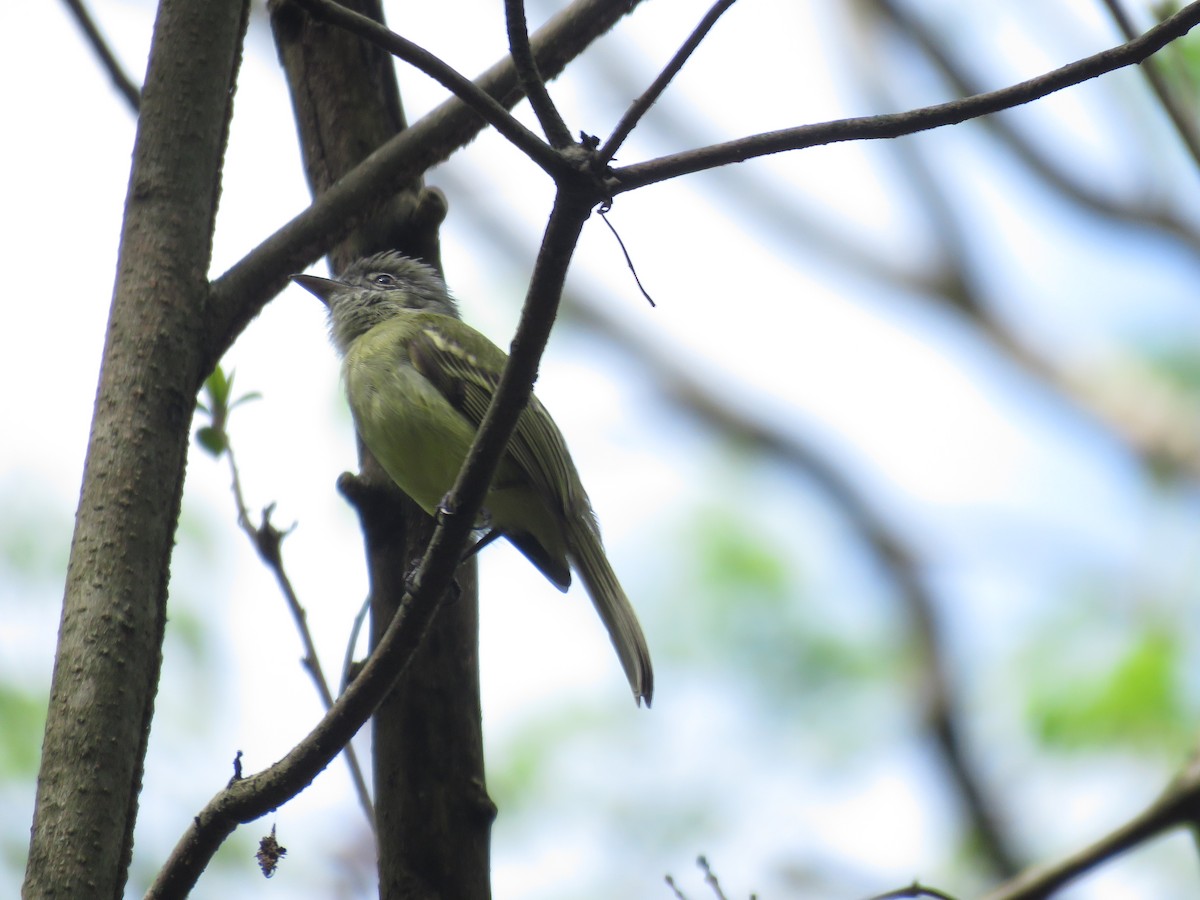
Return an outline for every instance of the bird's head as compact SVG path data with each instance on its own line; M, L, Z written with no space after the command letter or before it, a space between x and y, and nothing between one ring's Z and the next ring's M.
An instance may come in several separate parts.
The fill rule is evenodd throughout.
M378 324L404 312L416 310L458 317L457 307L440 275L432 267L393 251L389 251L358 260L349 266L335 280L302 274L291 276L292 280L317 296L327 306L331 336L339 351L344 354L352 342Z

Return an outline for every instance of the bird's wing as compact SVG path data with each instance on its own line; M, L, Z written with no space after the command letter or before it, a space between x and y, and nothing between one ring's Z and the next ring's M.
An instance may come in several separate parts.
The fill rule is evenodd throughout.
M440 316L428 315L410 342L409 353L413 366L477 429L492 399L507 357L502 351L479 332L469 331L470 343L465 345L441 325ZM586 503L586 497L563 437L547 411L537 398L531 395L528 404L519 416L507 452L523 474L551 506L575 508L581 499ZM460 329L469 327L456 322Z

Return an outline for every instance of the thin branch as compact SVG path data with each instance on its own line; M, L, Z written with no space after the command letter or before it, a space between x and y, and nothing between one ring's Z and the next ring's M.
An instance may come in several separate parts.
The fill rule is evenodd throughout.
M801 242L812 249L815 256L825 259L835 259L846 269L858 275L866 275L881 283L919 293L938 289L935 280L909 266L898 264L858 243L852 241L836 227L826 212L815 208L804 208L796 197L782 197L777 183L764 168L737 166L718 170L710 174L705 189L722 191L731 203L752 211L765 230L802 236ZM678 142L702 145L710 142L704 123L681 112L671 103L657 105L654 127ZM615 98L630 93L629 75L620 59L600 53L598 66L605 76L595 80ZM453 183L446 183L451 176L448 171L443 177L443 184L452 190Z
M908 615L921 666L918 693L927 730L932 734L972 824L999 856L1001 874L1008 875L1016 870L1015 854L1010 851L985 788L964 741L959 702L950 671L936 600L921 577L921 555L876 509L869 498L841 470L836 462L824 455L809 442L776 428L746 411L757 404L732 403L709 380L698 377L674 355L606 311L608 306L586 297L570 306L571 313L627 351L652 372L651 382L672 401L719 433L732 436L811 479L826 493L834 507L845 516L897 592ZM495 214L476 198L469 217L495 240L508 239L507 256L519 259L527 250L517 245L510 231L488 221Z
M1197 132L1195 118L1184 111L1176 99L1167 82L1160 67L1155 60L1148 60L1142 67L1143 73L1196 165L1200 168L1200 136ZM1127 41L1134 39L1136 32L1130 19L1118 0L1103 0L1119 29Z
M444 86L551 176L563 168L562 160L555 151L521 123L484 90L430 52L397 34L378 22L351 10L332 0L295 0L315 17L359 36L409 64Z
M980 121L1023 162L1036 177L1086 209L1119 221L1151 226L1167 233L1182 242L1191 254L1200 254L1200 235L1194 226L1173 211L1142 196L1120 201L1097 191L1094 179L1080 179L1072 169L1061 167L1015 126L1011 119L1001 116L991 116ZM964 96L980 93L979 85L946 50L920 19L912 15L903 4L890 0L875 0L876 7L885 12L924 53L945 76L959 93Z
M120 62L110 48L81 0L65 0L66 4L119 93L123 96L135 115L139 112L141 104L141 89L126 73Z
M550 97L530 47L524 0L505 0L505 12L510 51L521 85L551 147L559 150L573 144L571 133Z
M459 477L448 497L450 511L468 513L472 522L490 484L495 468L515 426L517 416L527 403L537 376L538 366L556 316L568 266L583 226L598 198L560 188L546 228L508 360L495 391L493 399L480 425Z
M616 125L612 133L599 152L599 158L606 163L611 161L619 148L649 109L658 99L723 13L731 7L736 0L717 0L666 66L642 95L633 102Z
M220 846L239 824L250 822L287 802L308 786L351 739L399 679L425 635L439 605L441 595L449 585L461 550L451 545L452 536L444 536L432 545L421 567L426 576L422 584L409 593L382 640L361 671L314 729L278 762L261 772L233 783L216 794L190 824L145 896L157 900L187 896ZM464 529L460 539L464 545L468 534Z
M207 371L211 371L234 340L263 306L285 286L288 273L303 270L380 206L391 188L407 183L473 139L485 125L473 108L454 96L382 146L330 188L301 213L271 235L212 284L207 319ZM531 43L541 71L548 76L555 75L605 31L634 8L639 0L576 0L534 33ZM508 55L477 79L477 86L503 106L512 106L522 97L512 59ZM548 154L554 151L537 141Z
M611 190L614 195L661 181L775 153L849 141L894 138L962 122L1024 104L1123 67L1139 63L1200 23L1200 2L1193 2L1134 40L1087 57L1040 76L1004 88L940 104L892 114L841 119L749 136L616 169Z
M570 259L592 207L601 199L580 188L581 181L571 178L559 191L546 228L510 356L489 406L419 566L392 622L361 671L312 732L276 764L219 792L192 821L146 896L157 899L187 895L218 848L240 823L248 822L285 803L305 788L348 742L396 684L422 641L450 584L520 410L526 405L552 327Z
M623 256L627 267L637 287L652 308L657 305L642 283L624 241L617 230L608 219L605 211L601 210L598 215L615 239Z
M702 855L697 858L696 864L703 871L705 884L711 888L717 900L729 900L720 885L718 878L712 869L706 857Z
M1132 849L1177 827L1193 825L1200 820L1200 754L1196 754L1162 795L1139 814L1092 844L1055 863L1033 868L985 896L984 900L1038 900L1051 894L1071 881Z
M302 664L313 680L326 712L333 706L334 697L322 669L316 647L307 623L307 613L300 602L284 566L282 558L282 541L288 532L280 532L270 521L272 506L263 509L261 526L256 526L250 521L244 499L232 445L227 444L225 451L228 457L239 527L249 538L259 556L275 576L304 647ZM367 784L352 743L348 742L343 750L359 802L370 825L374 826L374 810Z
M1050 389L1085 419L1122 444L1150 470L1200 479L1200 433L1182 403L1177 410L1165 406L1162 415L1146 415L1146 405L1132 406L1121 395L1115 398L1105 392L1095 377L1079 376L1060 361L1030 347L982 299L963 267L971 258L960 250L962 239L944 201L933 206L940 245L949 249L942 254L945 277L931 280L925 290L980 330L994 348ZM1059 169L1003 117L991 117L985 123L1045 183L1092 210L1132 225L1159 229L1185 243L1194 258L1200 255L1200 233L1166 209L1147 207L1140 198L1124 204L1095 193L1092 186ZM972 82L923 24L891 0L876 0L876 6L935 63L959 91L970 91ZM924 186L919 196L935 200L940 193L936 180L921 173L928 168L924 164L913 173Z

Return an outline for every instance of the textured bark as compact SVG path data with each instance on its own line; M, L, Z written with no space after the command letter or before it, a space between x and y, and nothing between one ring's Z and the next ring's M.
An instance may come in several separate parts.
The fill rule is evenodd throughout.
M490 896L490 826L495 812L485 789L479 691L477 598L473 564L461 568L458 595L445 603L400 682L376 712L373 721L374 800L381 898L486 898ZM269 5L277 47L288 76L310 187L316 197L405 126L391 58L358 38L314 21L293 3L277 0ZM395 488L360 442L361 482L347 492L358 509L366 543L372 602L372 647L381 637L406 590L408 569L417 562L432 532L432 521ZM417 182L403 187L329 254L336 271L358 257L383 249L397 249L438 264L437 228L444 214L444 200ZM363 0L345 5L382 21L378 3Z
M170 558L179 511L194 397L205 373L201 371L207 272L232 92L248 10L245 0L163 0L156 22L127 196L116 281L69 564L41 764L24 897L120 898L124 893L147 740L159 674Z

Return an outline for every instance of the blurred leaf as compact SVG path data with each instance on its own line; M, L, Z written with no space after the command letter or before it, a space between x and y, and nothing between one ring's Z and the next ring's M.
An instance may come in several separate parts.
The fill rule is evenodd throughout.
M1076 671L1065 677L1055 677L1043 666L1041 672L1051 676L1037 679L1029 692L1029 715L1038 736L1049 747L1069 751L1120 746L1141 750L1182 748L1187 744L1189 713L1178 677L1183 660L1181 644L1173 631L1153 625L1135 636L1122 655L1109 669L1094 672Z
M227 439L225 433L211 426L204 426L197 430L196 437L199 444L215 457L220 457L228 448Z
M1169 346L1142 350L1141 361L1155 374L1175 389L1187 394L1192 401L1200 401L1200 355L1195 346L1190 344L1183 346Z
M735 512L708 506L693 516L688 541L694 585L684 588L693 598L693 616L674 636L691 650L697 665L712 671L714 661L723 659L741 675L754 679L756 691L764 691L772 703L784 697L797 702L829 697L825 691L831 687L846 688L867 678L897 671L903 648L899 646L880 647L870 631L847 630L821 612L825 598L813 597L797 573L794 556L791 560L764 529Z
M785 602L790 592L790 577L781 555L754 526L720 509L707 509L697 515L693 538L699 563L699 577L713 591L733 590L758 594L762 601L773 603Z
M1181 92L1188 101L1193 101L1200 92L1200 36L1192 32L1174 41L1156 55L1166 64L1166 69L1172 88ZM1182 5L1176 0L1166 0L1151 5L1150 11L1156 22L1161 22L1180 11Z

